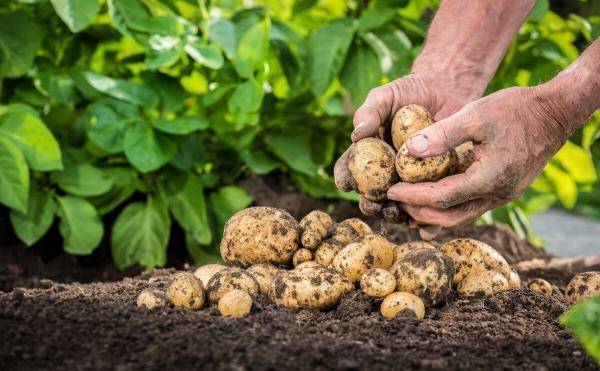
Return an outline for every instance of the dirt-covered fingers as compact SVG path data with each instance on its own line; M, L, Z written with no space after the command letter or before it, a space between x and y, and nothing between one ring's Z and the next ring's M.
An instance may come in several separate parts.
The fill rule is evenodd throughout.
M419 207L420 206L403 205L403 209L419 224L431 225L435 225L447 228L470 224L487 211L499 205L495 200L489 199L476 199L451 208L441 210L425 206Z
M352 141L357 141L365 137L378 136L380 128L390 116L395 97L393 89L390 88L390 85L385 85L372 89L367 96L363 104L359 107L355 113L353 122L354 124L354 130L351 136Z

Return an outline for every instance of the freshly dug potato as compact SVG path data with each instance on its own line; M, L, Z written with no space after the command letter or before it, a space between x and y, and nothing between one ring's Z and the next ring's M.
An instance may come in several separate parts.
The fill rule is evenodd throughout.
M396 154L393 148L385 142L378 139L369 137L360 140L352 144L349 150L348 159L348 169L355 181L358 189L357 190L362 196L372 201L384 201L387 197L387 190L398 180L398 176L394 170L394 161Z
M394 247L393 252L394 262L401 260L407 253L413 250L421 248L432 249L436 249L436 247L430 243L426 241L410 241Z
M284 264L290 263L294 254L300 247L301 228L298 222L285 210L269 207L251 207L238 212L226 223L220 247L221 254L225 262L244 267L259 263Z
M340 224L342 223L336 225L333 229L331 238L339 242L345 246L353 240L360 237L358 232L349 224Z
M365 294L371 297L378 298L383 298L395 291L396 285L396 279L389 271L379 268L375 268L367 271L362 277L360 281L360 287Z
M400 260L394 263L390 270L396 279L396 287L398 291L408 292L420 297L428 305L434 305L446 301L448 295L452 290L452 281L454 274L454 267L451 259L443 254L437 249L425 248L419 248L410 251Z
M324 309L329 308L338 304L343 294L354 289L352 282L340 274L318 264L313 262L306 262L293 270L284 272L276 276L271 285L269 293L269 297L277 304L289 308L303 308Z
M324 266L329 266L333 261L336 255L341 251L344 246L341 242L333 239L329 239L322 242L315 252L314 257L314 261Z
M251 294L257 294L259 291L259 285L256 279L249 273L239 268L229 267L216 273L208 283L207 288L208 299L211 304L217 304L220 298L228 292L235 289L243 290Z
M245 316L250 313L252 305L252 299L250 295L246 291L240 290L231 290L223 295L219 300L217 306L219 311L222 316L231 317L237 318Z
M302 230L301 242L304 247L311 250L315 250L318 246L326 237L333 225L333 221L330 215L324 212L317 210L315 210L306 215L300 222Z
M575 303L591 297L600 295L600 271L590 271L588 272L581 273L572 278L565 290L565 295L567 300L572 303Z
M494 249L490 246L480 241L467 238L460 238L448 242L441 246L440 251L444 254L450 257L453 261L456 273L452 282L457 286L463 278L476 271L485 270L491 270L501 273L507 280L510 274L510 266L502 256Z
M375 234L367 234L356 239L346 246L337 254L332 263L332 268L346 277L353 281L358 281L366 271L372 268L380 268L389 269L393 261L393 254L391 244L382 236Z
M145 307L150 309L157 307L164 307L169 304L169 300L167 296L163 291L155 289L147 288L142 291L138 296L136 302L138 307Z
M411 183L434 182L452 174L458 160L454 151L453 151L436 156L424 158L416 158L409 154L405 155L399 152L396 157L395 164L396 170L402 182Z
M179 272L174 275L171 283L167 289L167 295L171 303L175 306L194 310L203 308L205 301L205 292L200 280L191 273L187 272Z
M533 291L542 293L547 295L551 295L553 291L552 286L545 280L540 278L537 278L530 280L527 285L527 288Z
M411 135L425 128L434 122L433 118L429 112L422 106L414 104L410 104L399 109L394 116L391 126L391 135L393 144L396 149L399 149Z
M283 271L283 270L270 264L256 264L245 270L249 273L257 280L261 294L267 296L270 285L276 275Z
M204 288L206 288L209 280L213 277L212 276L221 270L227 268L227 266L219 264L208 264L199 267L195 270L193 274L202 282Z
M311 251L305 248L302 248L297 251L296 252L293 257L293 266L297 266L302 263L309 261L311 261L313 257Z
M518 273L514 268L510 268L510 271L508 279L508 283L509 289L513 289L522 287L521 286L521 279Z
M455 164L455 168L453 171L454 174L459 174L463 173L473 164L475 156L473 143L469 141L469 142L464 143L459 146L455 148L455 151L457 156L457 160Z
M478 271L474 271L463 279L460 282L458 286L457 291L464 296L470 297L482 295L490 296L498 292L508 290L508 281L505 276L498 272L489 270L482 270Z
M345 220L340 223L342 225L349 225L354 228L357 232L359 236L362 236L373 232L371 228L368 224L361 220L357 218L350 218Z
M385 297L380 308L381 313L384 317L389 318L395 317L398 314L413 315L419 319L423 319L425 312L425 306L421 298L410 293L402 292L395 292Z

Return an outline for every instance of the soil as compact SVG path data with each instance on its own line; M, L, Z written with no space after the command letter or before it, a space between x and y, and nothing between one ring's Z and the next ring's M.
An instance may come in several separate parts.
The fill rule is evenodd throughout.
M48 256L49 246L26 249L21 246L0 246L0 285L4 292L0 292L0 369L11 370L136 369L279 370L335 369L339 370L386 369L471 369L600 370L600 365L591 360L570 333L560 326L557 319L568 307L561 292L577 270L535 269L519 272L524 280L536 277L547 279L556 289L551 297L522 288L501 293L489 298L464 299L454 293L445 305L428 308L424 321L408 317L385 319L379 315L379 302L364 295L358 290L344 297L338 307L328 311L292 310L277 307L260 296L255 297L252 313L247 318L235 319L220 317L214 307L195 312L172 308L143 309L135 306L136 297L143 288L163 285L174 269L163 269L131 277L138 271L118 272L106 257L107 251L99 250L97 259L83 260L55 252ZM345 202L316 200L300 194L282 179L250 177L241 184L255 197L256 204L283 207L299 218L315 208L331 211L337 220L357 216L357 206ZM552 256L520 239L506 228L494 226L451 229L438 238L437 243L456 237L475 237L495 246L512 264L535 258L549 261ZM416 232L403 227L384 225L368 220L378 230L381 226L392 240L402 242L417 236ZM185 267L180 261L174 266Z

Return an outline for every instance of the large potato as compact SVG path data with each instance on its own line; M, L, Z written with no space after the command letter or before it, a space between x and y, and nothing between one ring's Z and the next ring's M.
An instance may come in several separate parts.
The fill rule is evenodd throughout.
M411 183L434 182L452 174L458 160L455 151L451 151L440 155L424 158L416 158L409 154L403 154L399 151L396 157L395 164L396 170L402 182Z
M502 256L494 249L490 246L480 241L467 238L463 238L450 241L441 246L440 251L452 259L456 271L453 281L457 286L463 278L476 271L485 270L490 270L498 272L505 276L506 280L510 275L510 266Z
M399 149L411 135L425 128L434 122L433 118L429 112L422 106L414 104L410 104L399 109L394 116L391 125L391 135L393 144L396 149Z
M291 271L286 271L276 276L271 285L269 293L269 297L277 304L290 308L305 308L324 309L329 308L338 304L343 294L354 289L352 282L340 274L318 264L313 262L307 262Z
M339 242L345 246L353 240L361 236L359 234L355 228L348 224L340 224L335 225L332 231L331 239L335 240Z
M426 241L411 241L396 246L393 248L393 252L394 262L401 260L407 253L413 250L421 248L432 249L436 249L436 247L430 243Z
M394 166L395 152L393 148L385 142L378 139L369 137L360 140L352 144L349 149L348 160L348 169L356 183L358 192L364 197L372 201L384 201L387 197L387 191L398 179Z
M282 272L283 270L270 264L256 264L249 267L246 271L249 273L257 280L261 294L267 296L270 285L276 275Z
M201 282L192 273L186 272L179 272L174 275L171 283L167 289L167 295L169 299L174 306L182 307L193 310L203 308L205 301L205 292Z
M224 261L244 267L260 263L269 263L278 265L290 263L294 254L300 247L301 230L298 222L285 210L269 207L251 207L236 213L225 225L223 236L220 246L220 250Z
M389 271L396 277L396 290L404 292L408 292L421 297L426 304L433 305L440 303L445 302L452 289L452 279L454 275L454 268L451 259L436 249L426 248L418 248L408 252L400 261L395 262Z
M575 303L585 299L600 295L600 271L590 271L588 272L581 273L572 278L565 290L565 295L567 300L572 303Z
M329 266L333 261L336 255L341 251L344 246L341 242L333 239L329 239L322 242L315 252L314 257L314 261L324 266Z
M413 294L404 292L395 292L385 297L382 303L380 309L382 315L387 318L391 318L399 314L405 314L413 316L419 319L423 319L425 312L425 306L421 298Z
M246 291L250 294L259 294L260 287L256 279L249 273L239 268L230 267L216 273L208 283L206 291L207 291L209 302L214 305L218 303L219 299L228 292L235 289Z
M356 230L359 236L362 236L371 233L373 233L373 231L369 225L363 221L357 218L349 218L338 224L343 225L349 225Z
M217 307L219 311L222 316L238 318L249 314L252 306L252 299L250 295L246 291L240 290L231 290L225 294L220 298L218 302Z
M502 274L498 272L489 270L482 270L478 271L474 271L459 282L461 283L458 286L457 291L461 294L468 297L479 296L481 295L490 296L498 292L508 290L509 288L507 278Z
M199 267L195 270L193 274L202 282L204 288L206 288L209 280L213 277L212 276L221 270L227 268L227 266L219 264L208 264Z
M394 292L396 285L396 279L389 271L379 268L375 268L367 271L362 277L360 281L360 287L365 294L371 297L378 298L382 298Z
M332 263L332 268L341 273L352 281L358 281L366 271L372 268L380 268L389 269L393 261L393 254L391 244L382 236L375 234L367 234L356 239L346 246L337 254Z
M315 210L306 215L300 222L302 230L301 242L304 247L311 250L315 250L326 237L333 225L333 221L330 215L324 212L317 210Z

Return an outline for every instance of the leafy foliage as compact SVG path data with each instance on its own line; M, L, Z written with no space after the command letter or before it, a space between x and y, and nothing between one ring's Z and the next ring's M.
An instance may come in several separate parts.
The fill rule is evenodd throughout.
M561 323L571 330L579 340L590 356L600 362L600 296L596 296L577 305L564 314L560 319Z

